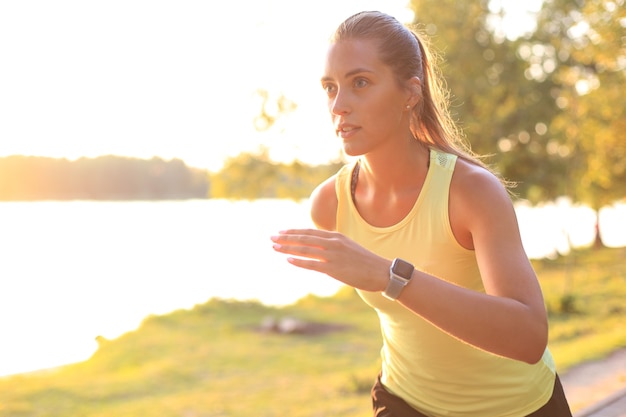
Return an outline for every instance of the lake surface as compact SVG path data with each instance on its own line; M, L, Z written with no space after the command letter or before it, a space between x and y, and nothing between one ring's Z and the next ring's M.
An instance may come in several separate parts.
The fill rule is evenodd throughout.
M0 375L26 372L87 359L98 348L94 338L101 336L111 339L136 328L150 314L164 314L180 308L190 308L211 298L256 299L271 306L289 304L310 293L324 296L333 295L341 285L326 276L294 268L272 249L269 237L284 228L311 227L307 201L265 200L232 202L223 200L190 200L155 202L0 202ZM517 210L525 248L530 257L537 258L568 252L570 246L588 246L594 238L595 213L584 207L574 207L565 201L539 208L517 205ZM615 246L626 246L626 204L601 211L600 224L605 244Z

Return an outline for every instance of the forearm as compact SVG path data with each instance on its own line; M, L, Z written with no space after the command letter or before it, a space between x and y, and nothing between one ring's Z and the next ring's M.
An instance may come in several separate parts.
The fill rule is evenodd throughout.
M540 359L547 345L547 324L544 310L539 313L537 305L532 306L511 298L489 295L461 287L416 270L413 278L401 294L397 301L447 333L467 343L495 354L534 364Z
M501 258L497 267L484 266L483 281L491 293L486 294L461 287L419 271L414 271L412 278L400 295L397 301L444 331L465 342L492 353L531 363L537 362L543 353L547 342L547 324L541 291L530 267L524 262L516 262L511 258ZM292 265L326 274L346 284L364 291L383 292L389 281L390 261L367 250L339 233L309 229L290 229L272 237L274 251L292 255L287 259Z

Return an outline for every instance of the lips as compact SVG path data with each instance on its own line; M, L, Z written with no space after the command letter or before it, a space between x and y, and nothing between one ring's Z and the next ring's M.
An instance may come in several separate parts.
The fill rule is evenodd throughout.
M337 126L336 131L337 136L339 136L345 139L355 134L360 128L360 127L355 125L344 123L342 123Z

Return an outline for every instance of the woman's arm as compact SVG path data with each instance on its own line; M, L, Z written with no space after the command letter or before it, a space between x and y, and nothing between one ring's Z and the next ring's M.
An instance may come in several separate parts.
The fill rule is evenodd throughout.
M539 362L547 344L547 319L541 291L536 277L522 246L514 210L507 192L493 175L479 168L459 163L452 185L449 210L452 228L459 243L474 247L486 294L463 288L416 270L412 279L398 298L399 302L454 337L492 353L530 363ZM391 262L367 250L339 233L320 230L287 230L272 238L276 251L297 256L288 260L296 266L325 273L351 286L367 291L383 291L387 286ZM315 222L323 227L329 224L323 214ZM318 204L329 204L325 198L313 203L312 211L313 216ZM319 196L323 195L326 185L322 185Z
M336 216L338 204L338 201L335 189L335 182L336 176L332 176L322 183L318 185L311 195L310 199L311 203L311 218L318 229L331 231L336 229Z
M524 250L513 205L507 192L497 178L484 169L459 161L451 186L449 208L451 226L459 243L474 249L486 294L479 293L452 285L423 273L416 272L415 279L400 296L399 301L443 330L466 342L493 353L530 363L534 363L540 360L547 344L548 332L547 317L542 293L537 278Z

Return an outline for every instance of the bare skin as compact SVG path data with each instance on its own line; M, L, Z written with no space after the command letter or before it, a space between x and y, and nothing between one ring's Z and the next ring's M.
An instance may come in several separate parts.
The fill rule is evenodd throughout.
M475 252L486 293L481 293L460 287L416 270L409 284L400 295L398 302L458 339L495 354L533 364L541 359L547 344L547 320L542 293L535 274L523 248L514 209L508 194L498 179L488 171L459 158L451 183L449 205L449 215L452 231L460 245ZM378 59L375 44L367 40L346 40L332 45L329 51L322 85L327 90L329 111L345 150L350 155L360 155L362 161L355 198L359 212L370 224L381 227L394 225L405 217L413 206L422 188L427 171L428 150L412 138L409 127L409 110L419 99L414 87L420 83L416 77L401 85L396 82L390 68ZM326 274L348 285L365 291L382 292L387 286L391 261L369 251L336 231L337 198L335 191L335 178L331 177L317 188L311 196L311 216L318 229L288 229L272 237L275 251L290 255L288 261L295 266Z

